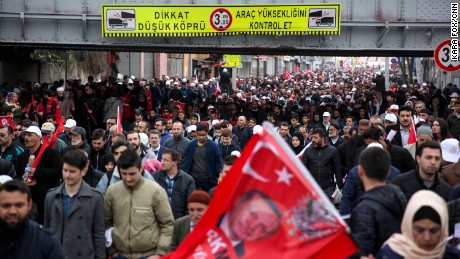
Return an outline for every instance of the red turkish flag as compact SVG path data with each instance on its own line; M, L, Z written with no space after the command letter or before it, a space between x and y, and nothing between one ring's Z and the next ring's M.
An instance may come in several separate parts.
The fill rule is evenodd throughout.
M417 138L415 128L415 120L416 120L415 116L413 116L411 125L410 130L409 138L408 139L408 144L407 142L408 146L410 144L415 144L417 140Z
M14 131L15 129L16 131L16 126L11 116L0 116L0 124L1 126L6 125L8 125L12 127Z
M152 103L151 94L151 90L149 89L147 89L146 97L147 101L147 105L146 110L148 115L149 113L152 109Z
M264 123L262 133L253 136L223 181L216 190L207 211L193 230L174 252L163 258L240 258L289 259L294 258L345 258L356 251L356 247L347 233L346 226L337 211L301 162L269 123Z
M122 128L122 117L119 105L117 108L118 108L117 115L117 128L116 133L122 133L123 129Z

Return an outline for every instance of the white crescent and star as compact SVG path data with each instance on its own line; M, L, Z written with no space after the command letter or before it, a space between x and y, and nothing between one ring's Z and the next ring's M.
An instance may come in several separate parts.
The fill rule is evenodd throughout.
M281 170L275 170L275 171L278 176L277 183L283 182L287 184L289 187L290 183L290 179L294 177L292 174L289 174L286 167L282 167L284 168Z

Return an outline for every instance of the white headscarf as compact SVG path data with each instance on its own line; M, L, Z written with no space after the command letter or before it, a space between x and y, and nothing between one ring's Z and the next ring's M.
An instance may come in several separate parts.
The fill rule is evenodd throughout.
M392 250L406 259L430 258L432 259L443 258L446 246L448 234L448 211L446 201L435 193L427 190L422 190L415 193L408 202L401 224L401 230L402 234L393 234L386 242ZM441 225L442 237L441 241L433 250L429 251L423 249L417 246L417 245L414 241L412 225L414 216L422 206L429 206L437 212L441 220Z

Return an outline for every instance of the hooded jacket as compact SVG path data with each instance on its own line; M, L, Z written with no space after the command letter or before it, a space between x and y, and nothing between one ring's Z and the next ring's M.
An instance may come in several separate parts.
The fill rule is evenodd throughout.
M357 245L359 250L354 256L376 254L383 244L393 233L400 232L401 221L407 204L407 199L399 187L392 185L384 185L370 190L361 196L357 205L352 211L350 219L350 226L352 233L352 237Z

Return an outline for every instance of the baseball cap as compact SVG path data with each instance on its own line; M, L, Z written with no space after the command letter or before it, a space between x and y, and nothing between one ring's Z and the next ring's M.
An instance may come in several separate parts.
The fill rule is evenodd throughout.
M378 143L372 143L368 144L367 148L377 147L383 149L383 148L382 144Z
M86 130L84 128L77 126L79 127L76 127L69 132L74 135L79 135L83 137L84 139L86 135Z
M41 132L45 134L47 134L51 132L54 132L55 131L55 127L52 123L48 122L47 122L43 123L43 124L41 128Z
M391 105L389 109L392 110L399 110L399 106L395 104L394 104L392 105Z
M323 117L327 117L325 116L330 117L331 116L329 112L324 112L323 115Z
M453 92L452 95L451 93L449 97L454 98L459 97L458 93L457 92Z
M417 130L417 135L428 135L432 137L433 137L433 133L431 127L427 125L421 125Z
M55 90L58 92L64 92L65 90L65 88L63 87L59 87Z
M443 160L454 163L458 162L460 158L460 152L459 141L456 139L452 138L448 138L441 142L442 156Z
M419 99L415 96L411 96L410 98L411 100L414 99Z
M395 123L397 122L397 118L395 114L386 114L384 120L391 121L389 122Z
M34 133L38 135L38 136L42 136L42 134L40 130L37 126L30 126L24 131L27 132Z
M210 110L210 109L214 109L216 108L212 105L209 105L207 109Z
M190 133L197 130L197 129L196 125L189 125L191 126L187 127L187 132Z
M72 119L68 119L65 124L64 127L67 128L71 128L76 126L77 125L76 121Z

